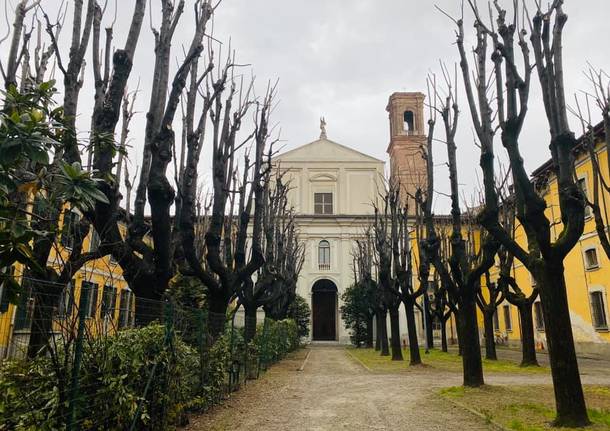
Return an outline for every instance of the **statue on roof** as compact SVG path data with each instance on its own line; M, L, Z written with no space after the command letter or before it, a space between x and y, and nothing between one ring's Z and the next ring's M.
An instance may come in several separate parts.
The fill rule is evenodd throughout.
M326 124L327 124L324 117L321 117L320 120L320 131L321 129L320 139L325 139L327 138L326 129Z

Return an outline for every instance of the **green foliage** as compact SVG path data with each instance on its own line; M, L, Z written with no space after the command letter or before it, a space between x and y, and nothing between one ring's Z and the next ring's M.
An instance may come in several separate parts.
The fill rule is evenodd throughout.
M276 362L300 346L297 325L293 320L267 321L248 350L248 355L244 355L244 343L239 331L228 328L224 335L208 349L187 340L180 331L168 339L166 326L154 324L141 328L122 331L115 335L94 337L85 344L79 381L79 390L76 398L78 430L128 430L141 402L142 407L137 418L137 429L163 430L180 423L187 411L204 411L220 401L226 392L229 370L232 362L252 359L256 365L259 352L264 355L265 364ZM44 356L28 361L0 361L0 430L55 430L64 428L68 417L72 365L70 348L50 357Z
M358 347L366 342L367 338L367 323L372 317L372 313L374 301L374 294L373 283L355 283L346 289L342 296L343 304L341 307L341 311L344 323L346 329L350 330L350 339L353 345Z
M290 305L287 313L287 317L295 321L298 329L298 333L299 337L309 337L309 327L311 312L309 305L305 299L301 295L296 295L295 299Z
M62 107L54 107L53 98L55 92L54 81L48 81L21 94L14 85L3 93L3 108L0 112L0 267L7 267L17 262L41 272L45 262L35 262L32 253L32 244L44 237L51 239L58 235L57 230L59 211L64 202L84 211L92 209L97 201L107 202L91 172L82 170L78 163L66 164L58 156L63 152L64 120ZM30 204L34 200L38 202L32 209Z
M290 319L275 321L270 319L266 319L264 324L258 326L256 335L253 342L265 365L276 362L284 358L286 354L297 349L300 345L300 339L297 325L294 320Z

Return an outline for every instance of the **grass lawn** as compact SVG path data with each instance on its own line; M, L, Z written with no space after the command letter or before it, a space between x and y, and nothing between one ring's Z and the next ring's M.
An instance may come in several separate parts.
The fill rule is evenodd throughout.
M486 386L477 389L460 387L454 387L441 390L441 396L452 400L483 415L489 420L509 429L519 431L537 431L551 429L569 430L575 428L552 428L551 423L555 416L553 389L551 385L533 385L531 386ZM585 386L585 395L589 412L589 417L594 424L586 430L610 430L610 387L596 386Z
M356 358L372 371L377 372L382 372L403 371L409 369L409 359L410 357L408 349L403 350L404 361L392 361L390 356L381 357L378 352L373 349L355 348L348 348L348 352ZM462 358L455 353L447 353L434 349L430 350L428 354L424 353L423 349L420 349L421 358L424 365L435 368L450 371L462 371ZM483 364L484 372L515 373L549 373L548 367L520 367L517 363L505 360L491 361L483 359Z

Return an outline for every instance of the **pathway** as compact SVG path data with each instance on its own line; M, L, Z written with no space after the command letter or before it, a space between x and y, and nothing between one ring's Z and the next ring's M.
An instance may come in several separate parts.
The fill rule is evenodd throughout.
M259 430L272 431L297 430L431 430L466 429L474 431L491 429L482 420L438 398L434 393L440 387L461 384L460 374L421 369L404 375L371 373L349 357L344 347L334 346L314 346L302 371L297 371L303 361L303 357L285 360L271 368L262 379L250 383L226 402L209 413L193 420L187 430Z

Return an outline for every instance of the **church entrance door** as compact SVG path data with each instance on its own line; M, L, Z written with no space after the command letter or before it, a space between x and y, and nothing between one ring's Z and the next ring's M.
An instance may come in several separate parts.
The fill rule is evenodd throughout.
M333 341L337 340L336 332L337 298L337 287L332 281L325 279L316 281L312 288L312 304L313 326L313 340L328 341Z

